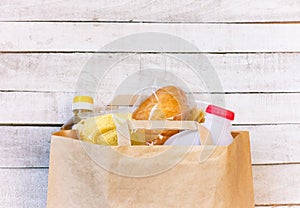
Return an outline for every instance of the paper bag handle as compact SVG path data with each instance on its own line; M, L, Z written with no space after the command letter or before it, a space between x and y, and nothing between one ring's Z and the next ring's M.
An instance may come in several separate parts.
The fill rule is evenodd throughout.
M200 125L200 123L193 121L180 121L158 120L127 120L129 121L125 122L117 128L118 144L120 146L131 146L130 137L130 129L167 129L190 130L198 130L200 137L201 146L202 145L212 145L213 143L210 133L204 126ZM58 136L66 137L74 139L79 139L76 130L59 130L61 131L54 132L53 135Z
M74 139L79 139L77 133L77 131L75 130L62 130L55 132L51 135L57 136L66 137Z
M145 129L149 130L162 129L168 129L189 130L198 130L200 137L201 146L202 145L212 145L213 143L210 133L206 128L199 123L195 121L183 121L161 120L127 120L129 121L123 123L122 125L117 128L118 142L119 146L129 146L131 145L130 138L130 129Z

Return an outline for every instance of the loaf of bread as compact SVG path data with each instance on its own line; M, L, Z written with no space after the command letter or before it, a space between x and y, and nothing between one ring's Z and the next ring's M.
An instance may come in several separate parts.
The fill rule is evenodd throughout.
M191 117L195 116L193 112L198 109L192 110L189 105L187 96L183 90L177 87L173 86L167 86L159 89L140 104L140 106L134 111L132 115L132 119L139 120L191 120ZM179 132L178 130L150 130L145 133L146 140L146 144L150 144L159 145L163 144L169 137Z
M140 106L132 113L132 118L138 120L163 120L168 119L175 120L179 120L183 119L183 114L188 108L188 102L187 97L184 91L178 87L172 86L167 86L159 89L140 104Z

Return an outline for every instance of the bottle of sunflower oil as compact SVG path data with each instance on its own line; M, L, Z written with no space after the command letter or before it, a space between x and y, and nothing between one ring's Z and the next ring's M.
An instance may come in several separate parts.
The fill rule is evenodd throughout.
M73 129L74 125L78 123L82 120L93 116L94 106L93 107L94 102L93 98L89 96L83 95L79 95L81 96L75 96L73 100L72 108L73 114L72 118L69 119L61 128L61 130L69 130Z

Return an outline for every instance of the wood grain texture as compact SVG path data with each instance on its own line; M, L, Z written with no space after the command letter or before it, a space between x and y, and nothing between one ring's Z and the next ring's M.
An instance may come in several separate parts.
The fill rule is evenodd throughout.
M204 54L210 62L218 76L225 92L299 92L300 86L300 53L280 53L276 54ZM37 54L0 54L0 72L2 80L0 83L0 90L38 91L67 92L74 92L75 88L76 82L87 61L93 56L99 58L99 61L94 63L95 67L100 67L104 57L108 57L115 54L83 54L79 53L65 54L55 54L51 53ZM194 83L200 83L199 77L191 76L193 72L188 66L173 58L171 54L167 55L164 60L163 56L156 54L144 54L140 55L128 54L124 54L129 57L110 68L110 71L105 78L107 81L102 85L104 90L114 89L131 74L140 70L140 65L142 69L153 68L165 68L169 71L175 73L183 80L192 91L199 91L200 86ZM101 70L109 70L105 68Z
M254 166L253 170L255 193L255 203L258 205L266 205L270 204L274 205L293 204L300 204L300 192L299 179L298 174L300 170L300 165L276 165L272 166ZM0 199L2 207L45 207L46 202L47 184L47 179L48 169L0 169L0 178L3 183L0 189Z
M9 126L0 126L0 167L48 167L49 161L49 153L51 133L55 132L60 128L56 127L47 127Z
M102 47L106 44L121 37L138 33L153 32L172 34L192 43L202 52L282 52L300 52L300 42L297 40L300 35L300 24L154 24L126 23L122 24L114 23L57 23L7 22L0 22L0 29L1 36L0 51L103 51ZM179 52L194 52L197 50L184 48L180 50L176 49L164 51ZM112 50L117 51L129 51L123 45L119 44ZM161 49L153 49L153 51L161 52ZM135 51L145 51L142 49L132 49Z
M0 201L1 207L20 208L29 208L31 207L42 208L46 207L47 187L48 169L0 169L0 179L1 183L0 190Z
M220 103L224 97L226 103L225 107L234 110L236 114L234 124L273 124L296 123L300 123L300 114L298 107L300 104L300 93L283 94L281 93L277 94L270 93L272 94L231 94L195 95L196 99L209 102L213 99ZM72 114L71 105L73 93L47 93L15 92L0 92L0 104L3 108L0 108L0 123L8 124L12 123L17 124L22 124L26 123L30 124L61 124L70 118ZM107 95L103 94L101 98L108 98L105 100L107 104L112 99L113 95L108 93ZM95 102L99 107L100 101L98 97Z
M254 166L253 169L254 186L255 194L255 200L256 204L262 205L267 204L295 204L300 205L300 179L299 175L300 171L300 164L295 165L287 165L265 166Z
M16 167L48 167L49 161L49 149L50 135L59 129L59 127L40 127L22 126L24 127L16 126L0 126L0 168L9 167L11 168ZM233 130L250 130L250 135L252 162L254 164L268 164L291 163L296 163L300 161L300 141L297 136L300 135L300 125L264 125L262 126L235 126Z
M24 93L16 92L0 92L0 103L2 107L0 110L3 119L2 123L6 123L11 124L15 123L24 124L41 124L50 123L48 124L62 123L72 116L72 112L71 107L72 97L70 94L64 93L30 93L22 92Z
M300 133L300 125L263 125L261 126L234 126L233 129L236 130L246 130L250 132L251 153L252 157L252 163L255 164L283 163L296 163L300 161L300 141L299 137Z
M44 1L32 0L23 1L19 0L12 0L8 1L1 1L0 6L2 11L0 15L0 20L19 20L23 21L34 20L54 20L105 21L143 21L166 22L239 22L280 21L300 21L300 3L296 0L288 0L284 1L274 0L255 1L247 0L244 1L236 0L219 1L215 0L202 0L198 1L192 0L184 0L186 1L176 0L171 2L167 0L159 1L155 0L151 1L142 0L138 1L130 0L103 0L100 2L96 0L92 0L88 2L81 0L72 1L70 0L63 1L51 0Z
M163 32L176 35L196 45L210 60L219 76L225 92L236 94L225 94L226 106L236 112L236 124L272 124L266 125L234 126L234 129L250 129L255 193L256 207L300 208L299 153L300 115L299 111L300 97L300 52L300 2L296 0L268 0L260 1L244 0L199 0L149 1L117 0L87 1L81 0L67 1L47 0L43 1L33 0L24 1L16 0L2 0L0 4L0 31L1 35L0 52L0 124L6 124L0 127L0 207L45 207L46 201L48 169L37 167L48 167L50 134L60 127L49 127L48 124L62 124L71 114L71 102L77 78L82 68L93 52L104 52L100 49L106 44L121 37L139 32ZM111 94L121 81L130 75L137 66L130 63L136 59L132 57L129 61L115 66L115 70L112 76L108 76L103 83L104 96ZM194 80L190 78L185 66L168 59L166 66L183 72L182 79L190 80L191 89L195 91ZM159 66L163 60L153 54L147 57L143 54L141 66L145 68ZM37 126L8 126L11 124L37 124ZM195 52L195 50L172 50L170 52ZM210 100L206 95L199 95L202 100ZM277 24L259 24L268 22ZM124 68L129 70L123 74ZM125 48L119 48L123 53ZM102 56L109 54L96 54Z

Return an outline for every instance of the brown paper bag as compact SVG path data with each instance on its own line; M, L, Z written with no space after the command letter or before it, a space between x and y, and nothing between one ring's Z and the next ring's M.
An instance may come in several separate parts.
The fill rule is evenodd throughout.
M254 201L249 136L248 132L233 132L234 142L227 147L207 145L188 147L179 146L175 147L165 146L121 146L115 147L95 145L61 136L52 136L51 142L47 208L69 207L77 208L116 207L198 207L212 208L216 207L243 208L254 207Z

